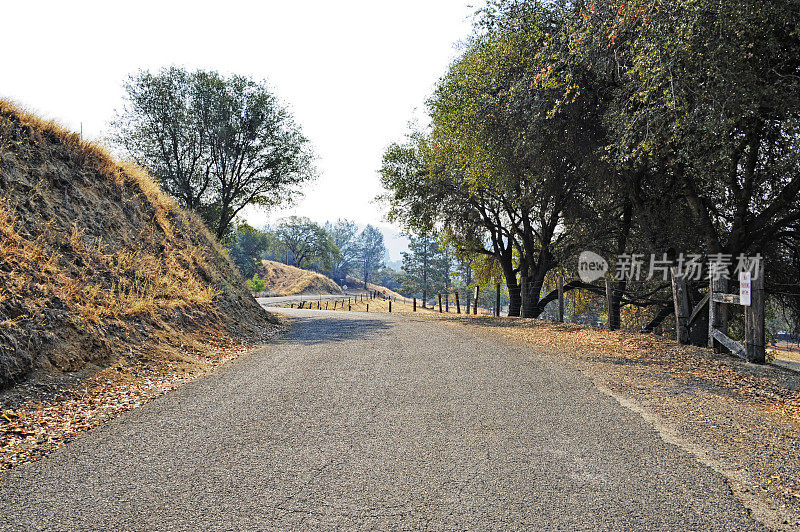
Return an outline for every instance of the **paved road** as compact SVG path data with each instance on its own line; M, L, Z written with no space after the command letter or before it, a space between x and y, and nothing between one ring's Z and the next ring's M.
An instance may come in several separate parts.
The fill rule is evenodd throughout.
M85 435L42 461L13 470L0 486L0 530L47 528L199 529L400 528L471 529L758 529L719 476L663 440L638 416L596 390L587 378L527 349L476 337L464 328L407 316L286 310L296 320L291 332L275 343Z
M356 298L363 296L366 298L366 292L362 291L349 291L344 294L323 294L317 295L313 294L285 296L277 296L257 298L257 302L264 307L282 307L293 303L296 304L303 302L312 303L318 301L346 301L351 298L355 301ZM411 300L405 300L407 303Z
M307 295L279 296L266 297L262 298L257 298L258 303L265 307L279 307L284 305L288 305L292 303L298 303L302 301L310 302L313 301L335 301L346 300L354 295L349 296L346 294L321 294L319 295L309 294Z

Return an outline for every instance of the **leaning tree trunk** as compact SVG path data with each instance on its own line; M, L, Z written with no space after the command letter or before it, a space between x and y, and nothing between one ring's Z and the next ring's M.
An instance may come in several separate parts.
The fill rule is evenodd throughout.
M513 254L509 251L508 253L504 253L499 256L499 260L506 282L509 294L509 308L508 317L519 317L521 310L521 291L513 265Z

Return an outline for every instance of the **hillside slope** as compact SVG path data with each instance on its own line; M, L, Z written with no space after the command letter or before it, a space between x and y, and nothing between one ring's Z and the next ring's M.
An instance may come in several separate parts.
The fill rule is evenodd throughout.
M115 161L97 146L82 142L78 136L15 108L11 103L0 101L0 387L38 368L77 370L89 362L110 361L118 355L181 356L179 352L217 340L253 338L272 327L275 319L261 309L246 290L236 270L199 220L181 209L159 189L150 176L135 166Z
M368 281L366 290L372 291L376 291L386 296L401 300L406 298L405 296L386 287L369 282ZM347 279L348 287L355 289L356 290L360 290L364 288L364 283L362 279L358 279L348 274Z
M266 283L266 294L273 296L307 295L326 294L341 294L342 290L336 283L327 277L318 273L272 261L264 260L258 273Z

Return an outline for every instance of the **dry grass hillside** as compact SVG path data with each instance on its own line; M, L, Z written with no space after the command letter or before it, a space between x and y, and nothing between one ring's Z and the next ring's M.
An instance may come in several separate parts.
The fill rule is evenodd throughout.
M77 370L89 362L111 361L118 355L175 356L208 343L211 339L252 338L269 328L274 318L262 311L244 287L235 269L199 220L180 209L142 169L113 159L99 147L81 141L79 137L0 100L0 385L6 385L36 369Z
M367 282L367 290L372 291L377 291L389 297L397 299L409 299L401 294L383 286ZM347 278L348 288L364 290L364 281L348 275Z
M342 290L336 283L327 277L318 273L272 261L264 260L258 274L265 281L266 287L265 295L274 296L308 295L325 294L341 294Z

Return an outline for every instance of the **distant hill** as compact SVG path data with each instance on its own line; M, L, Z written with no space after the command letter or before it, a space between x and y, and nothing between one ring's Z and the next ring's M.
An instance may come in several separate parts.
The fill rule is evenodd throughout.
M368 288L366 289L373 291L377 291L390 297L400 299L406 298L403 295L388 288L368 282L367 284ZM348 289L363 290L364 288L364 282L352 276L347 275L347 283Z
M266 287L265 296L315 295L322 294L339 294L343 293L340 287L330 278L318 273L273 261L264 260L261 267L257 273L265 281Z

